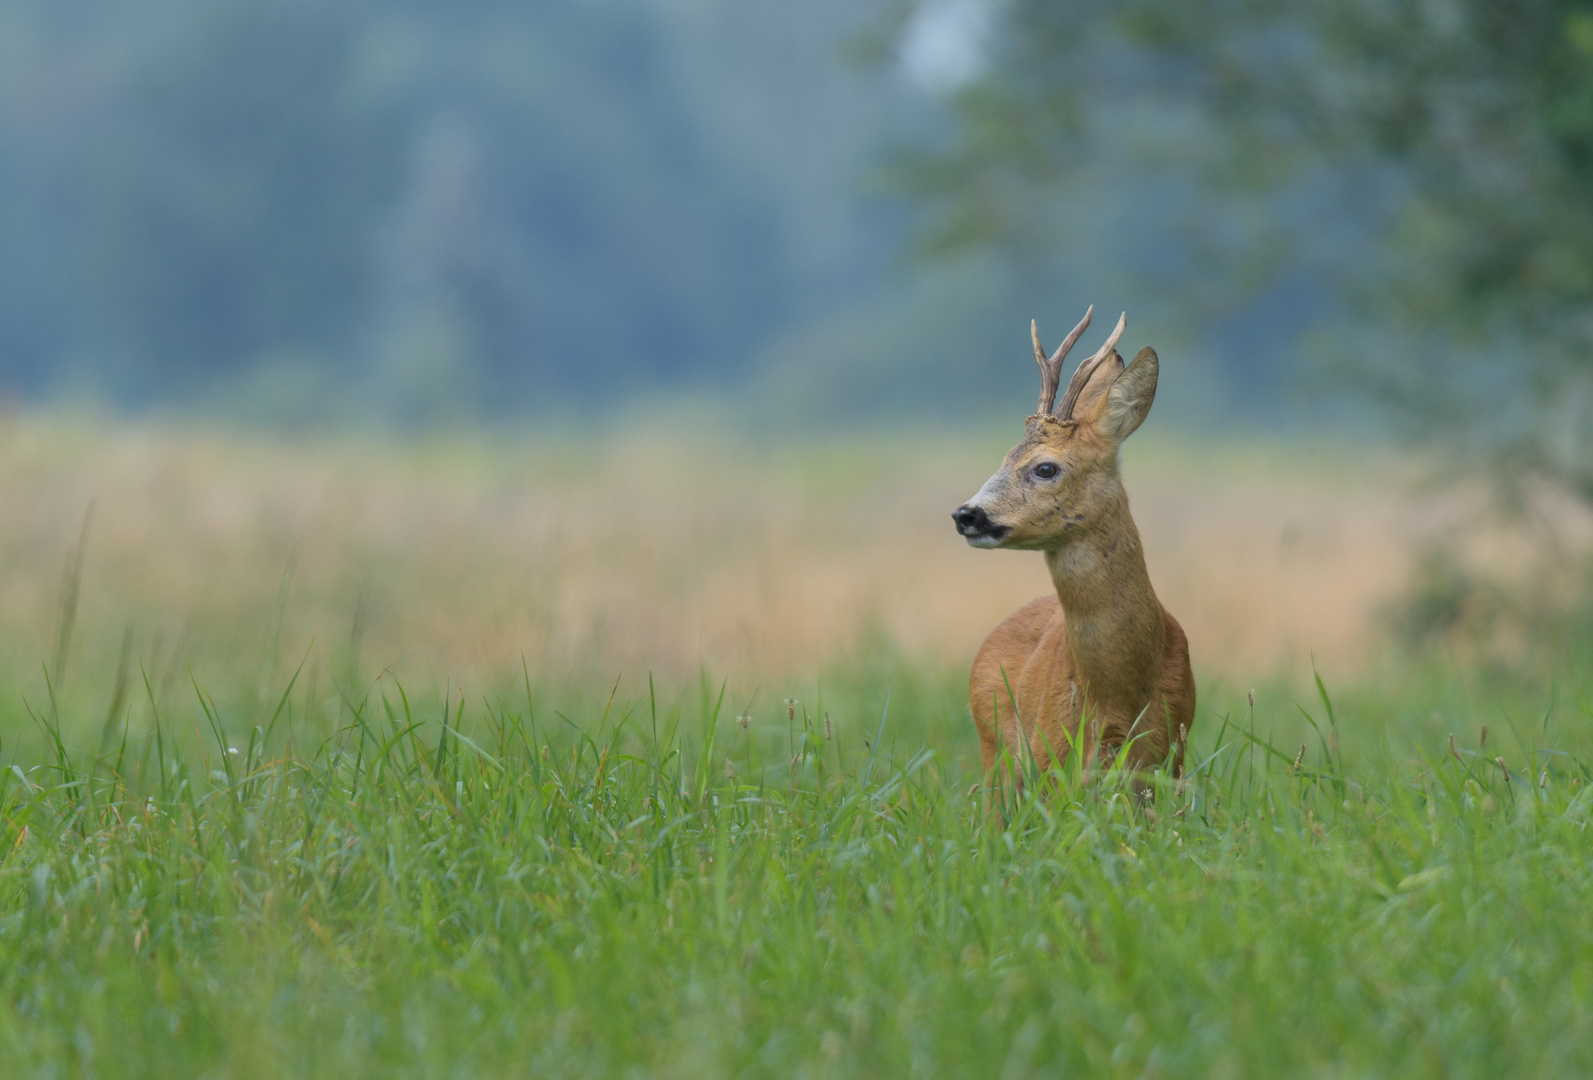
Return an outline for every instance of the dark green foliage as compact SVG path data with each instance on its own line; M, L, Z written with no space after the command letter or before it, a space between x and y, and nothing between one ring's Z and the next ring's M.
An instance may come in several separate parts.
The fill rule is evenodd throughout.
M1346 369L1352 382L1461 460L1504 465L1507 477L1532 470L1593 495L1593 6L1562 0L1509 4L1404 0L1208 0L1114 4L1018 0L1002 8L1001 30L983 78L960 93L956 138L905 166L904 175L937 215L932 247L992 246L1028 253L1054 238L1059 216L1105 162L1128 184L1162 185L1170 202L1182 202L1181 225L1153 254L1125 252L1130 269L1181 296L1192 311L1221 312L1248 299L1286 308L1299 281L1327 287L1341 304L1317 313L1318 347Z

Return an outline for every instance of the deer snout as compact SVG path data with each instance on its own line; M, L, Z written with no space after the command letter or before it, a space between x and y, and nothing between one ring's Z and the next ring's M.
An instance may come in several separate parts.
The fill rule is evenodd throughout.
M965 504L953 512L952 516L958 533L971 541L983 540L988 541L998 541L1010 531L1008 527L997 525L991 521L986 511L981 507L969 504Z
M953 519L959 533L965 535L972 533L980 533L988 531L990 524L988 516L984 509L967 505L963 505L953 512Z

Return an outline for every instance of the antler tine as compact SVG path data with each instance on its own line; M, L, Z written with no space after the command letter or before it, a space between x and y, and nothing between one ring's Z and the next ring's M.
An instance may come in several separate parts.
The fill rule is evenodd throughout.
M1078 398L1100 364L1113 354L1116 345L1126 328L1126 312L1124 312L1106 341L1095 354L1081 362L1074 374L1056 414L1059 420L1067 421L1073 419L1072 413Z
M1031 321L1031 334L1036 360L1042 375L1042 389L1037 410L1038 415L1047 415L1053 407L1060 382L1061 366L1065 357L1090 323L1093 312L1092 304L1083 318L1067 336L1057 350L1048 359L1041 343L1036 322Z
M1059 385L1060 375L1059 371L1048 363L1047 356L1040 339L1036 321L1031 319L1031 335L1035 358L1042 377L1042 385L1036 414L1045 415L1054 403Z
M1111 354L1126 329L1126 312L1122 312L1114 329L1108 338L1095 355L1096 358L1104 359Z

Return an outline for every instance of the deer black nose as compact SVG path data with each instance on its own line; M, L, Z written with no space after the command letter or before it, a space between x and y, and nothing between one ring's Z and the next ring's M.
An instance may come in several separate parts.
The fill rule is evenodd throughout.
M986 533L991 531L991 523L984 509L965 505L953 512L953 519L959 534L967 536Z

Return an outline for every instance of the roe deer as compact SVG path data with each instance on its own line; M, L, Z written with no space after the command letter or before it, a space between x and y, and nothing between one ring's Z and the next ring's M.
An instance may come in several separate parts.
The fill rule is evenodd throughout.
M1195 690L1184 632L1154 593L1119 471L1118 445L1140 426L1152 404L1158 377L1158 355L1146 346L1126 369L1115 347L1126 326L1126 312L1102 348L1079 365L1056 411L1052 412L1064 357L1090 323L1093 306L1052 356L1045 355L1035 324L1030 329L1043 383L1037 413L1027 419L1024 436L976 495L952 514L958 531L972 547L1042 551L1056 591L1021 608L990 634L975 658L970 679L970 706L978 729L987 781L1004 747L1019 761L1030 754L1042 771L1066 760L1077 745L1084 770L1113 756L1132 739L1126 764L1137 772L1165 762L1171 747L1173 775L1181 774L1184 745L1194 714Z

